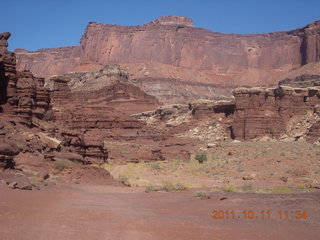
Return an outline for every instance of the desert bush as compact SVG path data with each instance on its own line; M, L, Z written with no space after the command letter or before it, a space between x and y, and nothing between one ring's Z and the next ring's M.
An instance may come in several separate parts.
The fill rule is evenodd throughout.
M124 174L119 174L118 179L118 181L127 186L131 186L130 181L129 182L130 177L128 175Z
M187 189L187 187L181 183L172 183L172 182L167 180L166 182L165 180L162 186L158 185L150 185L146 187L145 192L148 193L154 191L161 191L170 192L179 191L183 191Z
M300 190L305 190L307 188L305 184L298 184L297 183L296 188Z
M146 187L145 192L148 193L154 191L164 191L163 186L161 186L155 185L157 186L153 185L150 185Z
M206 199L210 199L210 193L207 191L196 191L193 195L194 198Z
M256 190L257 189L250 184L244 184L241 189L243 192L255 192Z
M199 152L201 153L197 153L195 157L196 160L200 163L205 163L203 162L207 161L207 156L206 152Z
M270 193L272 192L272 189L271 188L263 187L265 188L260 188L256 190L260 193L267 193L265 194Z
M149 165L151 169L155 170L156 171L161 171L162 169L159 163L157 162L153 162L155 163L150 163L150 165Z
M181 183L172 183L172 182L167 180L163 182L163 187L164 191L170 192L175 191L182 191L187 189L188 188Z
M221 188L224 192L235 192L236 191L236 187L233 185L229 184L224 186Z
M276 187L272 189L271 193L278 194L288 194L292 193L292 189L288 188L290 187L284 186L279 186L281 187Z

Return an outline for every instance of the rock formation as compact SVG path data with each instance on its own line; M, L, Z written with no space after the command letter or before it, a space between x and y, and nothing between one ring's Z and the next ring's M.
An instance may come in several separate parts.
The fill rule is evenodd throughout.
M192 99L221 94L226 95L230 89L227 83L222 82L212 83L188 81L183 78L156 78L145 75L140 78L135 78L124 69L144 65L132 65L136 61L150 61L149 67L162 66L157 70L176 69L187 68L192 71L213 71L220 74L225 73L226 79L248 70L248 62L240 59L251 52L257 52L254 66L269 71L285 69L318 60L317 56L309 49L317 49L318 22L294 31L270 34L246 35L225 35L195 28L190 19L179 17L169 17L159 19L143 26L131 27L123 27L90 23L79 47L63 48L57 50L41 51L42 61L29 66L37 71L53 63L53 71L62 72L69 71L59 67L64 61L66 68L78 67L85 71L71 72L44 78L36 77L23 66L23 71L16 70L16 55L7 51L9 33L0 34L0 168L10 168L27 169L34 171L40 168L38 176L47 176L63 167L58 165L54 170L53 164L60 161L75 162L80 165L112 163L122 163L146 161L158 161L178 159L189 160L192 154L215 147L218 142L237 140L278 140L289 141L306 140L312 142L319 142L320 130L320 92L318 75L307 75L281 81L278 87L237 88L233 92L235 99L215 101L204 99L188 102ZM18 50L20 68L22 62L34 61L40 53L24 55L23 50ZM171 101L189 103L165 105L162 103ZM267 52L273 46L280 51ZM137 39L148 48L139 47ZM257 51L251 47L253 43L257 44ZM295 52L295 47L301 47L301 52ZM250 47L243 52L243 44ZM114 63L122 61L127 62L121 65ZM93 46L100 46L100 51L96 50ZM142 67L140 71L145 72L147 68ZM93 71L85 70L89 66ZM171 50L167 52L168 43ZM289 64L287 57L291 59Z
M293 140L303 139L308 135L313 136L320 135L317 128L319 119L320 87L297 88L281 86L277 88L242 88L234 90L235 102L235 112L233 125L232 125L235 138L242 140L250 140L260 138L266 136L270 138Z
M283 80L279 82L279 86L288 86L300 88L318 86L320 86L320 75L301 75L293 79L289 79L289 78Z
M154 130L147 128L145 124L129 114L153 109L160 104L156 98L145 93L138 87L128 82L128 74L116 65L107 66L96 73L78 73L52 77L47 81L46 88L44 78L35 78L30 71L16 71L15 54L7 51L9 33L0 34L1 43L0 54L0 90L1 94L0 115L0 169L13 168L24 175L28 170L32 177L41 178L62 170L69 162L102 164L112 160L119 162L164 160L161 150L157 145L157 141L161 138L161 133L149 133ZM133 155L128 156L126 152L122 154L126 141L134 141L128 146ZM112 143L117 143L120 149L112 149ZM61 161L63 165L59 166L53 163ZM75 171L79 171L79 167L74 167ZM91 172L99 174L91 168ZM149 144L143 143L143 141L151 142ZM67 174L72 174L71 169ZM50 171L45 175L44 171Z
M30 52L23 49L16 49L15 51L17 59L17 70L21 71L28 70L32 72L35 76L40 77L45 77L62 74L68 72L78 64L80 59L80 46L74 46L70 47L65 47L50 49L42 49L34 52Z
M31 70L36 76L46 77L71 71L91 71L104 65L117 63L124 66L130 74L130 78L141 82L147 92L152 93L166 103L167 93L181 95L186 97L173 99L187 102L196 99L192 91L194 84L204 83L210 86L199 85L194 91L203 97L210 99L225 96L231 96L230 88L240 86L275 85L290 70L306 64L319 61L319 44L320 22L318 21L296 30L262 34L224 34L194 27L191 19L172 16L170 17L162 17L145 25L128 27L129 26L107 25L93 22L89 23L80 41L80 46L54 49L47 49L31 52L20 49L16 51L18 66L18 70ZM168 83L175 78L174 87ZM211 94L202 94L210 89ZM227 87L230 91L225 91L222 87ZM162 81L169 78L169 81Z

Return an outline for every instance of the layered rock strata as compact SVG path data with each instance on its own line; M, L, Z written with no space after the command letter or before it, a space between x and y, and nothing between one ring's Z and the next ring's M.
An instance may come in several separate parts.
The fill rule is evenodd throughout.
M235 102L235 112L233 126L233 131L236 139L249 140L266 136L277 139L286 138L297 139L306 137L306 135L310 130L314 136L318 134L316 124L319 119L319 115L318 110L320 102L320 91L319 87L300 88L283 87L276 88L244 88L234 90Z
M117 63L125 66L133 79L139 79L156 96L161 96L165 97L161 91L172 92L180 96L174 99L184 103L197 99L192 95L208 91L203 85L192 91L193 85L183 86L183 82L214 84L223 87L231 88L239 86L275 85L289 71L302 65L319 61L320 32L319 21L311 23L305 27L290 31L261 34L224 34L194 27L191 19L180 17L162 17L145 25L128 27L129 26L107 25L93 22L89 23L80 41L80 46L54 49L47 49L31 52L20 49L16 51L18 66L18 70L31 70L36 76L47 77L71 71L87 71L91 68ZM227 95L231 96L230 91L220 91L211 91L216 98ZM180 83L173 86L164 81L166 79L174 79ZM214 85L208 87L214 89Z
M286 79L282 80L279 82L279 86L287 86L299 88L311 87L316 86L320 86L320 75L301 75L293 79Z
M153 156L150 160L160 157L158 149L153 147L153 134L142 134L147 125L130 116L130 114L153 109L159 104L158 100L154 97L147 94L138 87L130 83L126 72L116 65L109 65L99 71L94 73L75 73L52 77L46 82L46 86L50 89L50 95L54 121L73 131L71 135L69 130L65 130L62 134L64 138L63 145L70 150L74 151L83 156L86 162L102 163L116 158L116 161L138 161L147 160L149 155ZM128 141L133 142L130 148L141 148L141 142L145 140L151 142L150 146L145 147L145 154L135 151L129 156L121 156L121 146L116 152L112 147L113 143L121 145Z

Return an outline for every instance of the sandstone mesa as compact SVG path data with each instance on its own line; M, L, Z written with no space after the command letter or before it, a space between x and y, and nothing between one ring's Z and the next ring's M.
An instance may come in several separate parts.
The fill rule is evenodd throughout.
M131 27L89 23L79 46L48 49L31 52L19 49L14 53L7 51L9 33L0 34L0 168L13 168L28 165L22 158L37 159L42 163L41 172L54 172L52 162L66 159L83 164L125 163L145 161L160 161L178 158L187 160L200 149L210 145L214 147L217 142L237 140L267 140L319 142L320 130L320 99L319 76L316 71L319 58L320 34L319 21L296 30L275 33L242 35L238 34L222 34L194 27L191 18L163 17L144 25ZM253 88L234 88L245 85L258 86Z

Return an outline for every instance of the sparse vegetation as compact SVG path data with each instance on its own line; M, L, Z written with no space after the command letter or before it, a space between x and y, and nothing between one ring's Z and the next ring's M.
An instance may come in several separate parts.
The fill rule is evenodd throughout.
M163 186L160 186L150 185L146 187L145 192L148 193L154 191L164 191Z
M210 193L207 191L196 191L193 195L194 198L206 199L210 199Z
M201 153L197 153L195 157L195 158L198 162L202 164L203 163L207 161L208 160L207 157L207 153L205 152L199 152Z
M274 147L276 143L270 142L253 142L255 143L246 142L235 144L225 144L218 148L205 150L196 154L188 161L176 158L157 162L148 162L130 163L125 165L107 164L100 165L110 172L114 179L120 179L124 184L132 186L165 186L164 181L169 180L173 183L167 185L168 191L176 191L171 187L177 182L183 182L183 186L190 188L201 188L202 185L211 186L214 181L221 182L228 176L229 181L233 179L239 179L248 174L253 173L257 174L257 179L265 179L266 182L277 181L279 185L283 184L280 177L287 176L289 180L287 184L292 184L296 182L300 182L306 185L312 180L320 181L320 164L317 163L317 158L316 153L320 151L312 145L307 143L299 142L298 146L291 143L282 142ZM246 185L229 186L219 187L220 191L260 192L269 193L280 191L272 187L261 189L256 184L256 178L251 181L242 183L251 183ZM301 159L297 153L302 151L307 148L312 148L310 159L301 164ZM294 186L290 186L292 191L303 192L307 191L308 189L301 190ZM231 182L225 182L225 184L231 184ZM303 156L307 156L306 152ZM286 163L290 160L290 164ZM305 178L307 182L303 182ZM245 156L241 157L243 153Z
M131 186L129 179L129 176L124 174L119 174L118 179L118 181L127 186Z
M230 184L226 185L225 185L220 188L225 192L235 192L237 190L235 186Z
M145 190L146 194L147 193L154 191L163 191L168 192L183 191L187 189L187 188L184 184L180 183L174 183L168 180L167 180L163 182L163 185L148 185Z
M56 161L55 160L53 167L54 165L54 168L60 171L62 171L67 168L68 168L69 162L69 161L64 159L60 159Z
M258 188L257 191L259 193L267 193L265 194L270 193L273 191L271 190L273 189L269 188L263 187L265 188Z
M163 189L168 192L177 191L183 191L187 189L187 188L184 184L180 183L174 183L168 180L167 180L163 182Z
M288 194L293 193L292 189L286 186L281 186L273 188L272 187L271 193L278 194Z
M156 171L161 171L162 169L159 163L160 162L151 162L153 163L149 163L151 164L149 165L151 169L155 170Z
M306 188L307 187L303 184L298 184L297 183L296 188L300 190L305 190Z
M250 184L244 184L241 189L243 192L256 192L256 188L254 187Z

